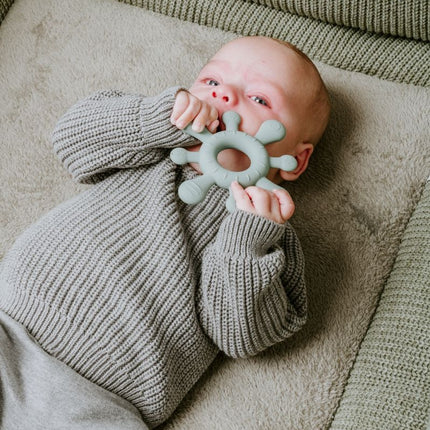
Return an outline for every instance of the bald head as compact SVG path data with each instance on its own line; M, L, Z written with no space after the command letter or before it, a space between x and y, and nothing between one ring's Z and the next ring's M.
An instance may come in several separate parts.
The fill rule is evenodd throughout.
M308 141L315 145L319 141L327 126L331 109L329 95L326 87L317 68L308 56L291 43L278 39L267 38L283 46L287 49L295 53L300 60L307 64L310 81L312 85L309 92L309 97L307 101L310 118L311 127L309 129L309 136Z

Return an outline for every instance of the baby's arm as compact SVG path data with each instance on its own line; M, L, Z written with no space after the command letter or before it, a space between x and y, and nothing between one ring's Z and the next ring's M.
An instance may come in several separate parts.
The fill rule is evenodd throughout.
M75 180L82 182L95 182L118 169L137 167L159 161L166 154L165 149L189 144L194 140L172 125L170 119L178 88L169 88L156 97L144 97L140 95L133 95L115 91L107 91L98 93L82 101L74 106L60 119L53 133L53 143L55 151Z
M304 278L304 260L298 239L289 223L283 225L243 211L236 211L223 221L215 241L204 253L202 268L202 279L198 297L198 310L202 327L215 344L228 355L234 357L244 357L253 355L276 343L284 340L302 327L306 319L307 307Z

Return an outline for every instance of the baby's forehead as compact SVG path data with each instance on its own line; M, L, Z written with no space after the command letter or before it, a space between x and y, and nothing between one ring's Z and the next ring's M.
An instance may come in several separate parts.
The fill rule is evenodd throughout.
M270 53L259 51L251 51L249 55L244 55L245 51L240 51L240 55L235 56L228 52L221 50L204 65L201 70L217 72L221 74L227 74L231 72L242 74L246 80L261 81L275 81L286 85L308 81L314 81L315 75L310 64L293 51L288 51L289 48L279 45L279 48Z
M244 37L229 42L218 50L209 62L213 60L221 60L229 63L233 63L237 61L243 61L244 63L257 64L260 62L267 65L285 65L291 67L299 68L304 71L314 66L311 60L304 54L292 45L270 38L250 37Z
M281 57L292 53L305 56L301 51L288 43L273 38L257 36L251 36L247 37L241 37L233 40L224 45L213 55L216 56L224 53L235 52L245 53L249 55L253 55L257 52L263 56L275 53Z

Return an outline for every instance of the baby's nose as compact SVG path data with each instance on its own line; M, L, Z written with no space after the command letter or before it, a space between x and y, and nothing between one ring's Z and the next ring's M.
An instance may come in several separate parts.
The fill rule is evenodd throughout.
M221 99L226 102L229 102L230 99L229 96L225 95L220 97L222 98ZM216 92L214 91L212 94L213 97L216 98L218 97Z
M212 91L212 97L221 100L225 103L231 105L233 105L237 102L237 98L235 93L233 89L227 88L216 88L218 89Z

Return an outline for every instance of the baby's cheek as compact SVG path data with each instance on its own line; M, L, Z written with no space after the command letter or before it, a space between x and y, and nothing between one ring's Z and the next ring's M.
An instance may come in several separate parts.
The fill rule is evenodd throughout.
M240 130L254 137L256 133L257 133L259 128L264 121L254 116L248 115L249 116L242 115L242 121L239 127Z
M248 108L242 112L244 113L238 112L242 116L242 121L239 127L240 130L250 135L255 136L260 128L264 121L268 120L279 119L274 117L273 113L269 109L254 102L249 102L254 104L247 107Z

